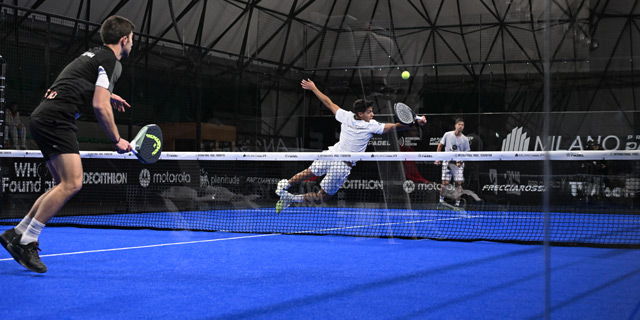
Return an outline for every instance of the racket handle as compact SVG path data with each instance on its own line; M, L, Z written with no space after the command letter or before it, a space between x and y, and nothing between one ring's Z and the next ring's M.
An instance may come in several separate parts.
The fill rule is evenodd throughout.
M134 149L132 147L131 151L134 155L138 156L138 152Z

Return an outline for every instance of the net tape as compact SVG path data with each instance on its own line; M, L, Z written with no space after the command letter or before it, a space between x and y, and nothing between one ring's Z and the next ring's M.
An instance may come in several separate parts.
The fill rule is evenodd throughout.
M535 161L543 160L547 157L552 161L599 160L640 160L640 151L634 150L579 151L572 151L560 150L558 151L479 152L374 152L352 153L304 152L164 152L159 160L222 160L253 161L257 160L274 161L311 161L315 160L344 161L446 161L452 160L459 161L498 161L502 160ZM120 154L113 152L80 151L81 158L104 159L125 159L138 160L132 153ZM38 151L30 151L13 150L9 151L0 151L0 157L8 157L41 158L42 154Z

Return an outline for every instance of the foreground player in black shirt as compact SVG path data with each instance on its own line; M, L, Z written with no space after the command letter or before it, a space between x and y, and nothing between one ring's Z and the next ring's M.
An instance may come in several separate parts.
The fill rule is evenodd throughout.
M132 47L134 26L127 18L112 16L105 20L99 31L104 45L89 50L66 66L46 93L40 104L31 115L30 128L33 138L41 150L47 165L56 183L54 187L39 197L27 215L16 227L8 230L0 235L0 243L8 250L15 260L30 270L41 273L47 272L47 268L40 259L38 254L39 248L38 237L45 224L82 188L83 172L77 139L75 121L80 115L94 111L99 122L113 142L118 152L131 152L131 143L121 138L115 123L111 107L124 112L124 106L131 107L126 101L112 92L115 84L121 74L122 68L119 60L128 56Z

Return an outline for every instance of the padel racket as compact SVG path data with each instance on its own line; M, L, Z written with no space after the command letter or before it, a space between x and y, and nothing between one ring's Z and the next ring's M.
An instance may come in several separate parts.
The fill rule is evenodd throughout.
M163 138L161 128L154 124L150 124L143 127L132 141L131 144L133 148L132 151L143 164L153 164L160 158L162 150L162 144Z
M421 119L421 117L416 116L416 115L410 107L403 103L399 102L398 102L394 104L394 112L399 122L406 125L410 125L415 121Z

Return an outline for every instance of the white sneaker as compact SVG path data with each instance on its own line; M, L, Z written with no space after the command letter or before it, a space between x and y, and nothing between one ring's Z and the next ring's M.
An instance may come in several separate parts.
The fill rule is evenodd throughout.
M277 187L275 193L277 194L275 195L281 196L283 195L283 191L284 191L288 190L286 189L289 184L287 179L282 179L277 183Z
M288 192L285 190L281 196L279 201L277 202L276 207L276 213L279 213L290 206L292 202L293 195L292 195Z

